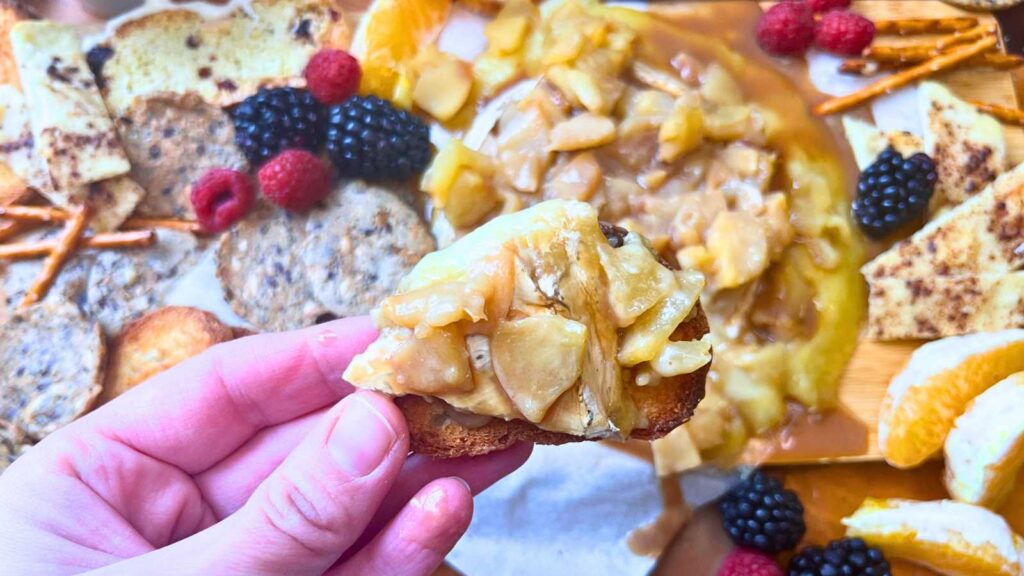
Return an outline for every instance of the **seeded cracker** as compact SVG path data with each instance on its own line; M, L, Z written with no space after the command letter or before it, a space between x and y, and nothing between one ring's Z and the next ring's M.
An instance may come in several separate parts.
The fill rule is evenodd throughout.
M86 316L96 320L108 334L117 334L126 323L163 304L165 297L180 276L195 265L199 258L199 242L193 234L168 230L157 230L157 243L151 247L139 250L100 250L93 256L85 295L80 304Z
M198 95L190 94L165 94L137 99L115 123L123 146L132 164L131 177L148 192L136 211L137 215L195 219L195 214L189 197L191 184L200 178L210 168L221 167L244 171L248 170L247 161L234 143L235 133L230 116L218 107L205 103Z
M79 416L89 409L100 391L105 361L105 345L98 325L86 321L74 307L67 304L43 303L15 313L3 326L4 338L0 340L0 399L0 420L11 423L15 431L36 442Z
M311 325L324 315L343 316L365 314L397 286L397 281L424 255L434 249L434 243L425 226L413 210L387 191L358 182L351 182L330 194L324 204L305 214L293 214L268 206L261 207L221 238L218 250L218 272L227 300L238 314L262 330L286 330Z

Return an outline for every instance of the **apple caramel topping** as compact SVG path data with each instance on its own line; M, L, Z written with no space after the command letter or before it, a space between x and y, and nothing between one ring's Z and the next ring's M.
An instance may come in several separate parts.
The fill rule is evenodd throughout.
M401 283L397 294L385 300L373 313L382 336L346 370L345 378L354 385L396 395L413 394L440 398L457 410L506 419L524 419L548 430L590 437L627 436L633 428L646 424L623 387L635 368L647 372L643 385L656 385L660 379L694 372L711 361L710 341L670 342L673 331L692 313L704 284L701 274L692 270L672 271L663 265L642 236L599 224L596 210L587 203L553 200L492 220L444 249L425 257ZM615 248L605 232L611 232Z

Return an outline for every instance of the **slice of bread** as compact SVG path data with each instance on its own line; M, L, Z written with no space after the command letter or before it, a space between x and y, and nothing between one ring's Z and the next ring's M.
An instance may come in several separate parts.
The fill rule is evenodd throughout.
M184 9L163 11L130 21L118 28L110 39L93 49L95 70L112 115L119 116L139 97L168 92L180 94L194 92L209 102L222 106L238 103L264 85L303 84L302 72L310 56L323 47L346 47L350 39L350 32L341 12L332 0L254 0L248 10L238 9L225 18L205 22L199 14Z
M452 458L462 456L476 456L508 448L519 442L554 445L597 439L543 430L524 420L506 420L486 417L472 417L456 420L443 401L410 395L398 398L396 402L405 415L410 431L411 448L414 452L437 458ZM626 384L627 391L646 420L646 424L630 433L630 439L651 440L660 438L690 419L696 406L704 397L706 376L710 366L710 362L695 372L663 380L658 385L641 387L633 383ZM709 330L706 317L699 304L688 320L677 328L672 340L683 341L700 340Z

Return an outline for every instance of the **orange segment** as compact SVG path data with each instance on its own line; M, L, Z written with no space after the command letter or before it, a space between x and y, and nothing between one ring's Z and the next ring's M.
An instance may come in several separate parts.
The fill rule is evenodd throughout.
M404 68L421 47L434 41L447 20L452 0L375 0L361 19L352 44L352 54L360 60L362 69L361 92L391 99L405 72Z
M894 499L879 500L868 498L855 513L841 521L847 528L847 535L861 538L870 544L879 548L889 557L906 559L951 576L1015 576L1021 574L1020 554L1022 546L1022 539L1012 532L1005 520L996 514L980 507L948 500L927 502Z
M881 409L879 428L879 449L891 465L902 468L918 465L940 450L957 417L964 412L968 403L979 394L1011 374L1024 370L1024 330L1008 330L994 333L982 333L944 339L926 344L913 354L906 368L891 382Z
M945 442L946 482L950 495L957 500L994 509L998 508L1012 489L1019 470L1024 463L1024 419L1020 418L1020 409L1024 404L1024 373L1017 373L998 383L976 397L956 422Z

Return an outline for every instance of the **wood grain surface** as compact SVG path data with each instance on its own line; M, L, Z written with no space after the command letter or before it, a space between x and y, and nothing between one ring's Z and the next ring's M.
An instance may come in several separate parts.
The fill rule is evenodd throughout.
M803 454L800 446L791 446L791 450L776 451L769 454L748 452L746 460L760 459L775 464L803 464L819 462L880 460L881 456L877 444L877 428L879 408L891 378L900 371L920 342L879 342L863 341L846 369L839 388L842 411L863 423L867 430L867 444L862 452L853 453L847 452L829 455ZM1007 106L1021 106L1014 73L981 69L962 69L940 75L934 78L950 87L953 92L965 99L975 99ZM885 19L909 17L933 18L947 16L969 15L977 17L983 23L996 23L995 19L988 13L968 12L935 0L905 0L901 1L861 1L854 4L856 10L873 19ZM1004 126L1010 166L1024 162L1024 128ZM880 41L889 44L920 42L924 37L903 38L886 36Z

